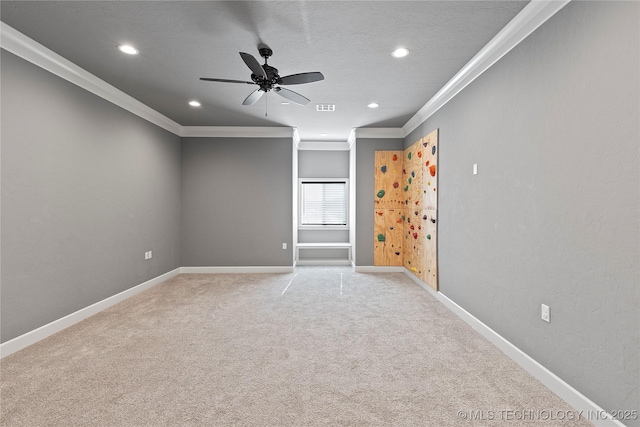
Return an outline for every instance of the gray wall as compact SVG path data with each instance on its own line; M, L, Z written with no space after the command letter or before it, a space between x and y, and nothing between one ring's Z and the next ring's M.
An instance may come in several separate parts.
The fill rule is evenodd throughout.
M340 151L322 150L298 150L298 176L301 178L349 178L349 151L345 150Z
M402 138L384 138L378 139L356 138L356 223L356 247L355 266L374 266L374 199L375 195L374 182L374 154L376 150L403 150L403 142Z
M639 28L640 4L636 2L572 2L405 139L405 146L436 128L440 128L439 187L439 290L606 410L640 409L638 395L640 246L639 92ZM551 307L551 324L540 321L541 302ZM478 175L472 175L472 164L478 163ZM637 421L625 421L630 426L640 425Z
M66 81L59 78L3 50L1 58L2 87L1 230L1 341L6 341L176 268L180 266L180 142L179 138ZM144 261L144 251L153 250L153 259Z
M182 138L182 266L293 266L292 196L292 138ZM287 250L282 250L282 243L287 243Z

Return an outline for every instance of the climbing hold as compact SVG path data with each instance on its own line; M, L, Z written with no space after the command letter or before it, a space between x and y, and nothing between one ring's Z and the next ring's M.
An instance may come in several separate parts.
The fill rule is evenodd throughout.
M426 161L425 165L428 166L429 166L430 162L429 160L427 161Z
M403 169L402 173L403 171L403 174L406 174L406 169Z
M394 154L392 158L393 161L397 161L398 158L396 154Z
M414 230L414 225L411 225L410 228L412 230Z
M432 165L430 166L429 167L429 171L431 176L434 177L436 174L436 165Z
M394 188L398 188L399 187L399 183L398 182L394 182L393 185Z
M436 146L434 146L436 145L432 146L432 155L435 155L436 150Z
M395 252L395 254L399 256L400 254L400 252Z
M415 239L419 238L418 237L418 233L416 232L417 233L413 233L414 240Z
M404 187L404 191L408 191L409 186L408 185Z
M427 220L427 215L423 215L423 220Z
M428 180L427 185L430 186L431 184L430 180L429 182Z
M394 227L390 227L391 232L393 229L394 231Z
M435 224L436 223L436 219L434 218L433 217L430 221Z
M420 212L416 211L413 213L417 216L419 213Z
M384 213L381 211L380 211L376 213L380 216L383 216Z
M428 241L429 240L431 240L431 236L429 233L427 236Z
M418 151L417 154L417 155L420 159L422 156L422 151Z
M416 200L415 203L415 205L418 205L420 201L418 200Z
M398 223L402 223L403 219L404 218L399 218L395 221Z
M383 190L379 190L377 194L377 197L380 198L384 197L385 193L385 191Z
M408 154L408 159L410 160L412 158L412 154L410 151Z
M385 236L382 234L378 234L377 237L378 242L385 242Z
M412 183L412 179L410 176L408 179L408 183L411 184Z
M405 215L402 215L401 218L403 222L406 218Z
M387 169L387 167L388 166L385 165L381 166L381 171L384 173L386 173Z
M418 230L421 230L421 226L418 226Z
M411 174L412 177L415 177L415 171L412 171Z

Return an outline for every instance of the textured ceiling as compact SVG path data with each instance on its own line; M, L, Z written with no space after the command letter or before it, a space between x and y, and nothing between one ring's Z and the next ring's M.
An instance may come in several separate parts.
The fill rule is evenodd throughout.
M526 5L525 1L180 1L1 1L0 12L2 21L183 126L296 126L303 141L345 141L353 127L401 127L450 79ZM251 53L263 64L256 47L260 43L268 44L274 52L268 64L279 69L281 75L320 70L325 75L325 81L287 87L312 100L307 106L282 105L283 98L271 92L250 107L241 103L256 86L200 81L199 76L250 81L250 71L239 56L240 51ZM140 56L128 57L117 51L116 46L124 42L133 43L140 51ZM398 46L406 46L411 52L407 58L395 59L389 53ZM336 104L336 112L316 112L317 103ZM204 105L193 109L186 102L196 98ZM374 100L381 106L374 110L366 106Z

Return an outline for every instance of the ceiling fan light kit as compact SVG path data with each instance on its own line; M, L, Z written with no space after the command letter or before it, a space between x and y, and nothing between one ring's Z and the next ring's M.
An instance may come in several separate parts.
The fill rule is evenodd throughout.
M280 87L280 85L292 85L309 83L324 80L323 74L319 72L311 72L294 74L280 77L278 69L268 65L268 59L273 53L271 49L264 45L260 45L259 50L260 56L264 58L265 62L262 66L253 55L243 52L239 52L242 59L247 66L251 71L251 81L234 80L213 78L200 78L200 80L207 81L213 81L229 83L252 84L259 86L243 101L243 105L253 105L266 93L272 90L276 93L289 101L299 105L305 105L309 103L309 99L298 93L288 89Z

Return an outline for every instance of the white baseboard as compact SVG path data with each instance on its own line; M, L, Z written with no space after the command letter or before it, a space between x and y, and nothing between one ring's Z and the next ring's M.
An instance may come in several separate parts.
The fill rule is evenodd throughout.
M616 420L599 406L538 362L525 353L439 291L434 290L408 270L403 268L405 274L433 296L450 310L502 351L506 355L532 375L576 410L581 413L583 417L599 427L626 427L621 421ZM594 419L588 415L597 415L598 420Z
M3 343L0 346L0 359L52 335L81 321L135 295L175 276L180 273L180 267L164 274L98 302L77 311Z
M231 273L294 273L294 266L230 266L228 267L180 267L180 273L212 274Z
M296 261L296 266L334 266L338 265L343 266L351 266L351 261L347 259L302 259Z
M401 266L354 266L354 271L360 273L391 273L404 272L405 268Z

